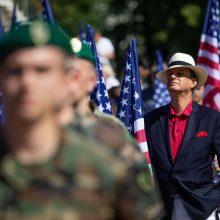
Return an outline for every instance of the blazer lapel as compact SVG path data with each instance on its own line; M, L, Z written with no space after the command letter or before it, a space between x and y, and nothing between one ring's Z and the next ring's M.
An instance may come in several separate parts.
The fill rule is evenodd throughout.
M196 121L197 114L198 108L199 110L199 105L198 105L194 103L193 102L193 107L192 112L189 117L187 124L184 138L178 154L176 160L177 161L179 157L180 157L182 152L187 148L189 142L192 137L192 134L196 133L195 132L197 120Z
M161 126L164 139L165 143L165 147L166 147L167 154L172 164L173 163L174 163L170 146L170 142L169 129L169 107L170 105L165 106L167 107L166 111L165 111L166 113L160 118L160 122Z

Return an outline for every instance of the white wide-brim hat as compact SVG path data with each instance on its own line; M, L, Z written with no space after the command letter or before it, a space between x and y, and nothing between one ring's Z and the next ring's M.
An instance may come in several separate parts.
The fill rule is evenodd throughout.
M197 78L197 84L195 88L199 88L203 85L204 85L207 79L208 75L208 73L206 69L200 66L196 66L193 57L187 54L183 53L175 53L170 59L169 63L168 68L164 70L157 73L156 76L159 79L166 85L167 85L167 80L168 72L170 69L183 68L183 67L186 68L191 69L195 74Z

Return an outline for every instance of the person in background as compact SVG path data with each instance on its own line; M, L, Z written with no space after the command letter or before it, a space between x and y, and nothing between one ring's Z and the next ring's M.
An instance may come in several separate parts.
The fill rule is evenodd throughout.
M202 105L203 100L204 86L202 86L199 88L194 90L193 93L193 100L194 102L199 104Z
M171 103L154 110L145 115L145 128L151 161L159 186L165 206L167 220L182 220L199 219L197 220L214 219L218 215L216 210L220 203L220 185L213 182L213 177L212 162L215 155L220 159L220 113L212 109L192 102L192 96L193 90L198 89L205 84L208 74L206 69L195 65L195 61L190 55L183 53L175 53L170 59L168 68L160 72L156 75L168 88L171 98Z
M138 160L142 160L142 156L139 150L139 148L133 137L132 137L119 119L112 115L100 112L96 107L94 103L89 100L89 96L95 87L97 78L96 73L93 53L90 47L84 43L82 43L77 39L73 45L73 50L75 53L71 60L69 64L69 70L68 74L69 86L71 92L70 95L70 103L68 102L63 107L60 116L61 118L67 116L66 111L72 111L68 120L62 120L67 122L65 125L80 126L86 127L90 132L92 136L114 149L116 154L121 155L122 158L129 163Z
M116 87L120 86L120 82L119 81L116 77L116 75L114 71L112 66L109 64L102 64L101 66L103 74L104 80L105 78L106 89L108 90L112 88L112 87Z
M5 125L0 132L0 219L9 220L25 220L29 219L42 220L66 219L89 220L97 219L102 220L132 220L157 219L160 214L160 201L156 193L152 193L153 189L145 166L134 164L128 167L104 144L93 139L86 130L64 128L60 126L57 119L59 108L69 98L69 83L68 79L69 61L72 51L70 44L70 38L61 30L41 21L36 20L20 26L4 34L0 42L0 86L5 104L6 118Z
M103 36L100 31L96 31L94 34L94 38L96 45L97 53L101 63L106 64L110 64L115 58L115 50L114 46L112 42L109 38Z
M96 85L96 73L93 52L89 46L79 41L74 41L73 47L74 55L70 63L68 75L69 79L71 93L70 96L72 101L72 105L67 104L65 108L70 108L76 113L74 119L69 120L69 126L78 130L86 130L94 138L99 142L109 147L109 150L114 152L115 157L120 159L126 166L131 167L135 164L138 164L145 169L146 174L150 177L149 171L146 164L144 157L141 153L137 144L120 121L114 116L99 112L94 105L91 105L91 101L88 100L89 95ZM147 182L144 183L145 186L148 186L152 194L147 196L148 198L155 197L159 198L157 190L149 178ZM161 208L160 200L152 206L152 211L155 207L155 214L159 216L163 215L163 208ZM133 191L132 188L128 189L133 196L137 198L138 203L140 204L137 191ZM139 171L134 170L136 176ZM83 91L81 88L84 86Z
M120 92L121 88L119 80L116 78L115 73L111 65L109 64L102 64L102 68L103 76L105 80L106 86L106 88L108 92L109 99L112 109L113 116L114 114L115 116L117 112L118 100L120 96Z
M139 66L140 78L142 95L143 105L143 109L145 114L150 111L153 110L154 104L153 100L154 90L154 77L150 69L150 65L147 59L139 59Z

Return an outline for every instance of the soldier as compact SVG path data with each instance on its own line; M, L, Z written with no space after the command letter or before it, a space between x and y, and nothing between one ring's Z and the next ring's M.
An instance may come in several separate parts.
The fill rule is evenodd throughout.
M77 39L73 37L72 44L75 55L72 59L69 64L69 77L71 94L73 106L70 105L68 102L61 113L62 121L65 121L65 125L71 123L73 127L81 127L81 129L85 128L89 132L91 136L105 144L114 149L115 154L119 155L124 160L129 163L140 160L143 160L143 156L140 152L139 148L137 144L129 133L127 129L123 126L122 122L114 116L99 112L93 102L89 101L89 95L92 91L96 85L97 78L94 63L94 56L91 48L86 44L81 42ZM78 114L74 119L74 121L72 117L73 113L73 107ZM70 110L72 113L70 114Z
M111 219L126 220L158 219L161 213L161 205L158 196L153 187L145 166L138 162L128 167L121 159L115 156L110 148L92 139L85 130L63 129L57 122L57 109L68 96L67 76L69 55L71 51L68 37L62 31L40 21L34 21L28 24L24 24L4 35L0 42L0 88L2 92L6 111L6 120L5 125L0 134L0 219L9 220L13 219L52 220L56 219L69 220L107 220Z

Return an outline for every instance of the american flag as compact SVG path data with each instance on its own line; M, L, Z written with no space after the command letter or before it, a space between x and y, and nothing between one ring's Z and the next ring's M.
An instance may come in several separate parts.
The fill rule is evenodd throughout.
M0 126L2 126L4 124L5 120L5 115L4 112L5 114L4 110L3 99L1 92L0 95Z
M86 27L87 37L87 42L92 48L95 58L95 64L97 76L97 84L94 90L90 95L90 99L94 101L95 102L97 106L99 111L102 112L109 114L112 114L111 107L108 96L108 93L106 87L105 82L102 71L101 65L99 59L97 55L96 46L94 40L94 33L92 28L88 23Z
M156 78L154 81L154 93L153 98L154 104L154 108L157 108L167 104L170 102L170 96L166 86L158 79ZM162 71L164 69L163 66L163 60L161 52L158 50L156 50L156 54L157 68L157 72Z
M139 144L141 151L145 154L148 164L150 164L148 149L146 138L143 113L141 92L140 79L138 60L137 55L136 42L134 38L130 43L127 53L125 64L125 70L122 85L117 114L117 116L124 124L128 129L130 133L134 135L135 138Z
M41 0L41 4L43 9L42 12L44 21L48 22L55 26L56 26L56 24L52 11L49 1L50 0Z
M220 109L220 55L219 51L220 47L220 32L219 9L219 0L209 0L203 30L200 41L199 51L198 53L197 64L198 64L204 67L208 70L208 79L205 86L203 104L219 111Z

